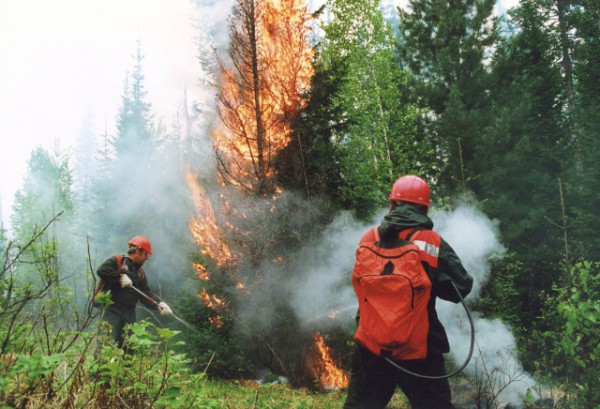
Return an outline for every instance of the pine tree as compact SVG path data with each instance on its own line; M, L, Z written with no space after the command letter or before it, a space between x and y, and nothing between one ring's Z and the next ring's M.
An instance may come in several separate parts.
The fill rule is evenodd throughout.
M28 164L27 172L23 183L23 187L16 192L11 217L12 235L16 243L26 244L52 222L52 226L41 239L28 249L21 259L26 262L19 264L18 269L23 280L34 280L40 272L36 271L36 261L42 259L52 259L55 271L47 273L52 275L59 272L61 266L57 264L72 260L74 256L72 253L73 245L76 239L73 235L71 229L74 219L73 214L74 209L72 189L73 179L66 155L57 147L53 155L41 147L37 147L32 151Z
M151 104L146 101L147 93L145 89L142 62L144 57L141 51L141 45L139 42L136 50L134 70L131 75L127 78L117 119L117 133L111 142L115 157L115 166L114 170L118 176L125 177L132 171L130 162L143 158L142 163L147 163L152 157L154 145L154 130L152 121Z
M40 146L32 151L28 164L28 168L22 188L16 192L11 217L11 224L14 235L17 240L26 240L38 229L43 227L58 214L62 212L71 213L74 208L71 188L73 181L67 158L60 153L52 155Z
M497 37L496 25L492 13L496 0L454 0L445 2L432 0L410 0L407 10L399 9L400 19L400 35L398 47L401 60L415 76L411 84L412 98L429 111L423 119L430 124L429 134L435 139L437 152L446 168L440 175L440 183L456 187L456 181L461 180L464 168L474 178L476 174L473 162L475 149L481 129L488 123L486 108L489 103L487 97L487 62Z
M114 252L116 248L122 248L124 241L137 234L152 235L147 220L158 220L160 211L152 205L156 192L147 181L159 178L160 168L156 166L156 130L152 121L151 104L146 101L147 93L145 89L143 69L143 55L139 41L134 58L134 70L126 75L122 97L116 123L117 133L113 136L106 135L106 140L101 150L99 175L95 187L96 194L95 213L97 217L95 223L94 244L100 247L100 253Z
M343 108L333 100L340 91L342 83L346 80L343 63L333 62L327 66L323 61L321 57L317 56L315 62L315 74L312 79L310 88L304 97L306 101L306 106L300 110L297 119L292 125L293 131L290 144L279 154L277 165L280 180L283 186L295 191L301 192L307 198L322 196L336 203L339 208L343 205L338 202L340 185L342 185L340 164L341 153L334 143L332 135L347 132L347 123L343 119L344 115Z
M597 232L600 228L600 164L597 158L600 147L600 122L599 118L600 106L600 44L597 39L600 38L600 27L598 23L600 16L600 5L596 2L584 1L569 9L573 28L570 33L576 35L572 42L574 46L573 55L575 86L575 108L574 112L575 126L573 145L573 158L566 158L572 163L565 180L567 194L573 214L572 232L574 257L600 261L600 238Z
M483 207L489 216L501 220L500 229L505 245L516 254L522 266L515 278L515 286L524 307L519 316L523 328L533 328L544 307L544 293L550 291L561 275L564 267L564 253L563 232L555 226L561 221L561 194L558 183L569 161L569 135L564 80L560 63L561 47L557 36L549 33L552 27L544 10L534 1L522 1L519 7L511 11L512 26L508 24L509 34L499 43L492 65L491 99L493 103L489 124L481 130L480 142L476 150L478 180L475 184L479 198L485 200ZM522 340L522 346L532 355L543 353L530 337Z
M309 14L300 0L288 0L281 2L266 0L237 0L230 21L230 42L227 59L222 58L219 65L221 76L219 96L219 112L223 126L213 133L220 177L224 183L232 185L246 193L263 195L275 192L275 163L278 153L289 144L290 126L302 104L301 94L308 87L312 71L311 59L312 51L307 44Z
M83 118L82 124L78 136L78 142L73 159L73 190L76 212L80 221L91 221L91 215L93 210L94 198L93 192L94 186L94 182L98 169L98 164L96 156L98 149L98 142L96 137L91 114L88 110ZM82 226L81 232L90 232L89 226Z

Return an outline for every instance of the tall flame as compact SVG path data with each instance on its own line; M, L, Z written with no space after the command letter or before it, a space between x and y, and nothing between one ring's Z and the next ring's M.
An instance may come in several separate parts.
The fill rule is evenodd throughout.
M281 191L275 184L274 167L276 156L291 143L291 125L304 104L303 96L307 93L314 71L312 63L314 52L308 44L309 23L312 18L303 0L237 0L231 20L231 41L229 49L230 63L220 59L219 125L211 131L218 167L218 182L236 187L241 193L272 195L272 207ZM246 216L241 209L228 209L226 203L215 209L204 189L198 185L197 176L188 171L187 179L194 198L197 214L188 225L202 253L216 262L218 267L232 275L239 295L250 294L246 286L259 282L260 277L247 281L237 269L247 255L253 265L260 265L266 253L252 245L252 239L239 244L246 236L260 234L250 228L240 232L230 224L219 224L215 213L233 215L244 221ZM348 383L347 375L336 367L323 340L314 336L323 370L319 370L319 378L326 388L340 388ZM225 305L221 299L203 289L198 296L206 306L217 314L208 319L219 328L222 324L221 315ZM195 263L194 268L200 280L209 281L211 277L203 265ZM234 255L225 242L225 237L236 237L235 249L239 248L239 254ZM276 255L271 258L273 263L284 263L285 259Z
M232 26L232 43L229 49L230 65L221 62L220 67L222 78L219 97L219 110L222 121L220 127L213 132L221 180L246 191L265 193L274 191L271 182L275 157L290 142L291 124L303 102L302 96L308 88L314 71L312 64L313 50L307 45L308 23L312 19L303 0L268 0L256 1L238 0L235 17L241 27Z
M348 375L336 365L331 356L330 348L326 345L324 339L319 333L315 333L314 336L315 346L319 356L317 357L316 366L317 375L322 387L327 390L336 389L348 388L349 379Z
M192 234L202 253L209 256L213 260L220 266L230 265L234 259L229 248L226 243L217 224L217 220L210 200L207 196L205 190L197 183L197 175L188 170L186 176L188 186L192 192L192 196L198 215L192 218L189 227ZM204 276L204 272L199 271L195 265L194 267L200 276Z

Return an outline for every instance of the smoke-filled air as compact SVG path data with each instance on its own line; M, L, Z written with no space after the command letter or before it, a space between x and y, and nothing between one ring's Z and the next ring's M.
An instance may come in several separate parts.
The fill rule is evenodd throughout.
M452 4L422 0L190 0L21 2L9 0L0 3L0 131L3 143L0 155L0 407L263 408L360 408L369 403L392 409L419 407L470 409L596 408L600 406L598 333L600 286L598 119L598 46L597 3L571 7L556 1L459 1Z

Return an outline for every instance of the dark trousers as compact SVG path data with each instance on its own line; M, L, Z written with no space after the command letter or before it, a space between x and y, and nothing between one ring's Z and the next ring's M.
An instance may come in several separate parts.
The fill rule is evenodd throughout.
M357 346L353 357L351 377L344 409L383 409L389 402L394 394L396 386L400 387L409 400L412 409L456 409L451 402L451 390L447 379L437 380L424 379L406 374L393 366L383 359L373 354L364 348ZM397 362L403 367L415 373L431 376L439 376L445 374L445 369L443 355L439 354L430 354L426 359Z
M136 316L135 309L121 309L112 304L111 306L107 307L104 313L104 320L110 324L111 328L111 336L118 343L119 348L123 348L125 340L124 339L124 326L128 324L136 323Z

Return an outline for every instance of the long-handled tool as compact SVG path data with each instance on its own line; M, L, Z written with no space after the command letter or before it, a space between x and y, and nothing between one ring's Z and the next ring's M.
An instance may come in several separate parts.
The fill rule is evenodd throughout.
M130 287L147 300L152 303L156 305L160 304L155 300L134 286L130 286ZM171 311L171 316L183 324L190 329L197 331L196 329L179 317L172 312Z

